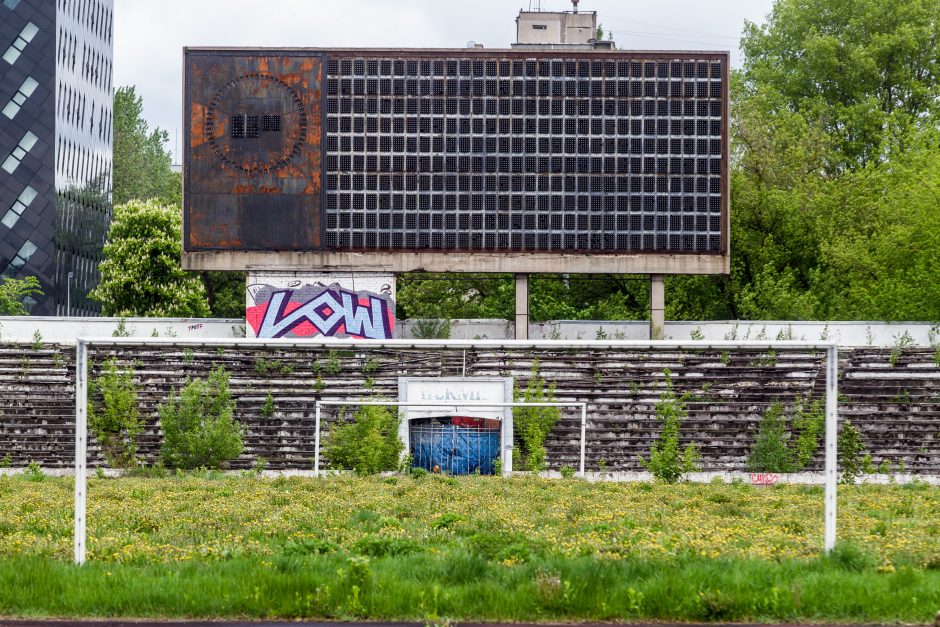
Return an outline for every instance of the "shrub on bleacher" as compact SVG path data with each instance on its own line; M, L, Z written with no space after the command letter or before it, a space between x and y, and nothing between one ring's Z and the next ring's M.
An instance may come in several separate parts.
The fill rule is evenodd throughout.
M96 439L100 445L108 465L115 468L123 468L132 467L136 461L137 439L142 430L142 424L137 403L137 392L133 379L133 371L129 368L118 368L117 358L112 357L103 363L100 373L91 385L88 403L88 423Z
M187 381L180 393L172 392L168 401L159 407L160 421L164 436L161 452L162 459L166 467L180 469L209 468L220 469L240 455L243 449L243 428L234 418L235 402L230 393L227 373L221 365L210 373L208 379L199 378Z

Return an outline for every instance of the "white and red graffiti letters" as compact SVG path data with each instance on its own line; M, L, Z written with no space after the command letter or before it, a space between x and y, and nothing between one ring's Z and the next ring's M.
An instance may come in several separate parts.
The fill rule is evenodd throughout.
M345 290L334 284L330 286L306 286L301 290L271 288L257 293L255 300L256 304L246 310L246 318L259 338L275 338L287 336L308 336L320 334L327 336L346 336L373 339L388 339L392 337L394 322L394 304L388 296L370 293Z

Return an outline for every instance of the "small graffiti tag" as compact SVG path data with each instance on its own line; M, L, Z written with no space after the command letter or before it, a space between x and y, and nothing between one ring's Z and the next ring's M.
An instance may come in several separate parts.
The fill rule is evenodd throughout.
M774 485L779 479L779 475L771 473L751 473L750 476L751 483L754 485Z
M343 289L337 284L326 286L320 284L285 289L266 285L257 290L254 295L255 305L246 308L246 319L258 338L301 337L317 335L374 339L391 339L394 326L394 304L389 296L362 291L358 292Z

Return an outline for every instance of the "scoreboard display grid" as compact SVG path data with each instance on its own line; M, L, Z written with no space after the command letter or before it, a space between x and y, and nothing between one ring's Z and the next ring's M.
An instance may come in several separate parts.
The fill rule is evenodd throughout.
M323 86L323 248L338 250L413 250L671 253L724 254L726 250L726 160L727 54L704 53L584 55L574 59L569 52L541 53L537 59L525 53L412 58L359 51L326 56Z

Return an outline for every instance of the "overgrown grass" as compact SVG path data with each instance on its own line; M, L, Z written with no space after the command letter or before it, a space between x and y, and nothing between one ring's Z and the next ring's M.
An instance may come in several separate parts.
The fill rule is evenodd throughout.
M903 568L887 575L868 568L861 571L824 558L780 563L757 560L711 560L688 557L668 561L606 560L590 556L570 558L541 558L509 568L469 552L457 551L438 555L412 554L366 560L337 553L326 555L283 555L259 561L242 558L228 561L137 565L91 562L80 568L52 558L22 557L0 561L0 614L9 616L202 617L299 618L303 617L432 620L443 618L470 620L582 620L645 619L713 621L799 621L926 622L940 606L940 571Z
M756 488L745 485L592 484L570 480L421 477L299 479L185 477L89 481L89 562L79 569L71 565L71 480L50 478L41 483L0 476L0 615L55 616L333 618L504 620L590 620L797 621L928 622L940 606L940 489L928 485L840 487L840 537L846 541L830 556L821 557L822 489L798 486Z

